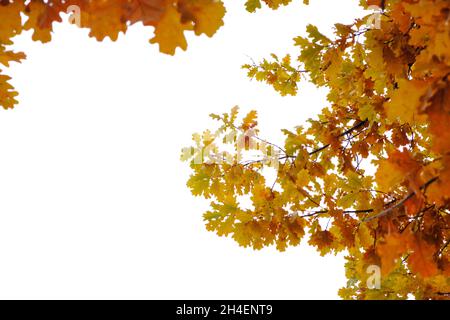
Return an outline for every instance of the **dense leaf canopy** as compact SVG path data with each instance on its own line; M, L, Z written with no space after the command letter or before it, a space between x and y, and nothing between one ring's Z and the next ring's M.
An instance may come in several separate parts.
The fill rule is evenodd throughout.
M345 252L348 284L338 292L345 299L400 299L412 296L419 299L448 299L450 290L449 230L450 168L450 2L444 0L360 1L366 9L378 6L379 12L356 20L351 25L335 24L334 38L328 38L312 25L307 26L307 36L294 38L299 55L279 57L273 55L259 63L244 65L249 77L269 84L282 95L296 95L299 83L307 81L329 89L328 104L315 119L310 119L306 125L283 131L287 139L281 147L261 138L254 111L239 121L237 107L225 115L211 115L221 124L217 130L194 135L195 146L183 150L183 159L190 160L193 172L188 184L193 194L211 199L211 209L203 215L208 229L220 235L231 235L240 245L260 249L274 244L280 250L299 244L301 239L308 233L309 244L315 246L321 254ZM379 266L381 271L380 288L370 288L371 266ZM277 173L276 181L267 181L264 171L271 166ZM259 1L249 1L250 9L259 8Z

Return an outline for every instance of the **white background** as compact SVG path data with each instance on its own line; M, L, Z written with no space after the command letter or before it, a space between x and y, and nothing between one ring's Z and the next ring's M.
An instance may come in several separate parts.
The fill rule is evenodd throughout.
M256 251L240 248L232 239L220 238L205 230L202 215L209 203L191 196L185 184L189 174L188 165L179 161L180 149L190 143L191 134L213 124L207 114L224 112L238 104L244 112L254 109L259 111L262 135L281 144L282 138L279 130L300 124L326 106L325 93L304 82L297 97L281 97L267 85L249 81L240 66L252 59L259 60L273 52L281 55L293 49L293 37L304 33L307 23L313 23L329 35L334 22L350 23L360 12L356 0L316 0L307 8L299 1L278 11L264 10L252 15L244 10L243 1L228 0L225 26L212 38L188 36L188 52L178 51L175 57L159 54L157 46L148 44L153 28L133 27L115 43L108 41L100 43L86 36L88 32L67 24L56 25L53 41L49 44L33 43L28 33L18 39L16 48L26 51L28 58L23 64L13 66L8 72L20 94L20 104L14 111L0 111L0 298L135 298L139 299L172 298L296 299L337 298L337 290L345 284L343 256L322 257L305 243L281 253L272 248Z

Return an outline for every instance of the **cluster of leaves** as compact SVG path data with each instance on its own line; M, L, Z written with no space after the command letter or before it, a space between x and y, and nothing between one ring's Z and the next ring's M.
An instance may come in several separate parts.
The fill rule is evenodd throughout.
M364 9L376 5L381 9L379 28L365 24L372 15L356 20L351 25L335 24L335 36L331 40L313 26L307 26L307 36L294 39L299 53L294 62L290 56L280 59L275 55L259 64L245 65L250 77L267 82L283 95L295 95L300 78L306 78L317 86L329 88L329 106L323 109L316 119L310 119L306 126L283 131L287 138L281 148L260 138L254 111L239 122L236 108L224 115L211 115L221 123L217 131L194 135L195 146L184 150L182 158L191 162L193 173L187 184L194 194L211 200L211 209L204 214L207 228L221 236L231 235L240 245L257 249L274 244L280 250L299 244L305 234L309 233L309 244L315 246L321 254L343 252L347 254L346 273L349 283L338 292L344 299L405 299L411 295L419 299L448 299L450 295L450 129L450 1L443 0L360 0ZM371 264L381 266L381 289L368 289L367 281L371 274L366 271ZM256 141L243 147L226 138L230 135ZM276 181L267 181L265 170L271 167L277 172ZM276 147L277 153L260 152L268 145ZM289 1L266 1L276 7ZM201 153L202 163L194 162L196 152ZM258 7L259 1L249 1L251 10ZM253 134L246 134L251 127ZM259 154L251 153L254 148ZM278 161L273 161L274 153Z
M300 70L298 66L294 67L291 63L291 56L288 54L281 59L275 54L271 54L272 62L265 59L260 63L247 64L243 65L243 68L248 70L248 75L249 77L258 81L263 81L273 86L273 88L283 96L288 95L296 95L298 88L297 84L301 79L301 75L306 71Z
M210 37L222 26L225 9L223 3L217 0L60 0L28 0L20 1L0 0L0 63L7 68L12 61L19 62L25 58L25 54L8 49L13 43L13 38L26 30L32 30L32 40L44 42L50 42L53 29L53 23L62 21L61 14L69 12L73 8L78 8L79 14L80 27L91 29L89 35L100 41L108 37L115 42L120 32L125 33L130 25L141 22L145 26L154 26L154 36L149 42L159 44L161 53L174 54L177 46L185 50L187 46L184 31L194 31L196 35L204 34ZM0 106L6 109L13 108L17 103L16 99L17 93L9 82L10 78L2 73L0 68Z
M246 8L249 12L254 12L262 7L262 3L266 4L269 8L273 9L277 9L281 6L283 6L287 5L293 1L291 0L247 0L245 4ZM304 5L305 4L309 4L309 0L303 0Z

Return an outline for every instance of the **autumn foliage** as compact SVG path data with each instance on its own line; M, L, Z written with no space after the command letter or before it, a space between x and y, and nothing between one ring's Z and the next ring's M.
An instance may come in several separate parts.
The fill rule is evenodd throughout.
M279 251L298 244L307 233L310 243L322 254L346 252L348 285L338 293L345 299L403 299L412 295L418 299L448 299L450 291L449 229L450 179L450 2L443 0L389 0L384 1L360 1L363 7L378 6L379 12L373 25L366 24L374 13L356 20L352 25L335 24L333 38L325 37L315 26L309 25L306 30L307 36L294 38L299 55L279 57L274 55L260 63L244 65L249 77L269 84L282 95L296 95L299 84L305 80L329 89L328 106L314 119L310 119L306 125L283 131L286 137L284 145L279 146L261 138L254 111L239 121L237 107L225 115L211 115L219 124L218 129L194 135L195 145L183 151L183 159L190 160L193 172L188 184L193 194L211 199L211 209L203 215L208 229L222 235L231 235L240 245L257 249L275 244ZM379 289L368 287L370 266L381 266L381 285ZM277 172L275 179L267 180L265 173L270 167Z
M207 228L221 236L230 236L242 246L258 249L273 245L281 251L299 244L303 237L323 255L342 252L346 254L347 285L338 292L344 299L404 299L412 296L418 299L450 299L450 215L450 2L446 0L361 0L360 5L367 9L379 8L374 20L374 11L348 25L336 24L331 38L324 35L313 25L307 26L306 35L294 39L298 54L279 57L273 54L262 62L243 65L250 78L269 84L282 95L296 95L298 87L305 80L328 89L328 103L317 117L298 127L284 130L285 144L274 144L258 130L256 110L241 116L236 106L227 114L211 114L217 127L193 135L193 146L183 149L182 159L190 163L192 174L187 184L193 194L211 200L210 208L204 215ZM158 43L162 53L174 54L177 47L186 49L185 31L212 36L222 24L225 8L220 0L132 0L16 1L0 0L0 63L7 67L10 62L24 60L25 54L14 51L12 39L25 30L32 30L34 40L50 42L53 22L58 22L71 5L79 6L81 14L80 27L91 29L89 35L99 40L109 37L114 40L131 25L138 22L155 29L151 43ZM7 109L15 106L17 94L9 83L10 78L0 71L0 105ZM292 0L247 0L246 9L252 12L266 5L273 9L289 4ZM379 266L381 270L381 288L370 288L367 284L370 276L369 266ZM274 179L267 178L270 171L275 172Z
M187 49L187 44L184 32L191 31L198 35L204 34L211 37L223 23L225 9L221 1L209 0L90 0L51 0L45 1L41 0L21 1L0 0L0 64L8 67L11 61L18 62L26 58L23 52L15 52L7 47L13 44L12 38L20 34L24 31L31 30L33 40L45 43L51 41L54 22L62 22L61 14L66 13L75 14L79 13L80 17L73 17L72 22L76 23L79 18L79 26L90 30L89 36L93 37L100 41L108 37L112 40L116 40L121 32L125 33L129 26L138 23L154 28L154 36L149 42L159 44L161 53L174 54L177 47ZM17 93L9 83L10 77L2 73L0 68L0 106L6 109L13 108L17 103L16 97Z

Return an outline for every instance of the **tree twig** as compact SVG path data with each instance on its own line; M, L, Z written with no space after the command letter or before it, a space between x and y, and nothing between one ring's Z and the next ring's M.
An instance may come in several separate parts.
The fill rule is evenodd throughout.
M364 120L359 122L355 125L347 130L339 134L337 137L338 138L342 137L361 127L365 125L368 121L367 119ZM328 148L331 144L327 144L323 146L310 152L309 151L309 155L313 155L324 150L324 149Z
M405 197L395 205L383 211L376 215L363 219L364 222L366 222L385 216L390 213L395 209L400 207L404 205L405 202L415 196L416 194L415 192L411 192ZM420 187L421 190L425 190L427 187L438 179L438 177L434 177L421 186Z

